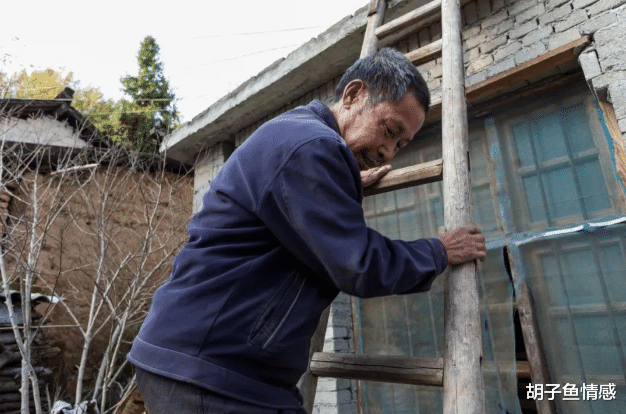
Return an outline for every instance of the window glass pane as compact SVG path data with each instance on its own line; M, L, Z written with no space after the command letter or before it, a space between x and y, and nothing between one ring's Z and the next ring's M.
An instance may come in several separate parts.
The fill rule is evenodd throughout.
M547 219L543 203L542 193L538 177L536 175L522 178L522 182L524 187L525 198L528 208L530 216L530 221L535 223L538 222L545 222ZM514 206L514 211L520 212Z
M565 291L561 280L560 271L555 255L551 253L541 254L540 253L539 258L541 271L547 288L545 291L551 306L565 306L567 302L565 295Z
M563 112L564 116L564 125L570 144L572 153L575 155L590 149L595 148L593 137L589 123L588 117L585 111L585 105L582 103L570 107L564 108Z
M377 217L377 223L378 231L382 234L388 237L393 239L397 239L399 234L398 222L397 218L395 214L388 214L382 215Z
M622 247L626 238L626 225L620 225L590 234L582 232L543 241L530 243L523 248L525 261L529 269L529 286L532 292L536 315L553 383L575 383L579 388L584 384L606 385L610 383L616 384L616 399L609 404L604 401L590 401L578 404L571 404L561 399L556 401L558 411L568 414L583 412L620 414L626 405L626 327L626 252Z
M475 188L472 193L472 200L475 224L478 225L485 234L496 232L497 230L496 220L491 192L489 187Z
M510 119L503 115L497 116L498 131L502 131L503 146L508 148L508 156L518 160L518 164L504 162L512 180L511 184L513 189L510 193L514 201L512 208L519 231L559 226L620 212L619 200L607 190L615 186L609 157L603 154L607 147L602 142L607 141L596 112L590 109L593 105L584 92L577 95L574 88L565 92L561 104L555 96L546 101L547 105L542 108L542 101L537 101L533 106L526 106Z
M626 271L625 273L626 265L624 261L624 249L617 240L601 245L598 249L600 267L605 280L609 297L612 303L626 302Z
M572 173L571 168L562 168L564 169L553 170L542 175L542 179L549 213L551 218L555 219L573 216L581 216L581 210L577 190Z
M590 248L583 248L570 251L564 251L561 255L561 264L563 274L568 276L565 285L567 293L569 305L581 305L597 303L603 296L600 282L601 280L597 275L598 270L594 261L593 254Z
M383 298L368 298L360 301L360 328L363 338L378 338L378 340L364 340L361 344L364 354L378 354L386 345L387 336L386 335L386 327L384 315L384 303Z
M418 395L417 387L409 385L372 382L367 382L366 388L367 390L364 408L368 414L422 414L439 413L442 411L441 398L441 392L426 392L426 395Z
M484 139L482 135L474 134L474 136L470 137L469 149L470 155L470 168L472 183L481 184L487 182L489 178L488 175L487 158L484 149Z
M363 199L362 206L363 210L366 217L375 213L375 198L373 197L366 197Z
M434 221L433 225L434 232L432 233L436 234L436 230L441 227L444 227L444 211L443 207L442 196L437 196L432 198L431 206L432 212L432 218Z
M470 149L470 169L472 190L472 200L474 217L474 221L486 235L497 232L498 230L494 208L493 198L491 192L491 187L484 135L479 133L475 133L470 136L469 151Z
M621 350L617 347L616 338L612 331L612 322L606 313L596 313L598 314L576 315L573 317L580 354L580 358L582 362L584 371L587 376L594 376L623 377L623 369L617 361L621 359L619 354Z
M618 312L615 317L615 326L617 327L619 340L621 344L622 355L626 355L626 312Z
M392 191L385 193L379 194L375 196L376 207L376 211L378 214L392 211L396 209L396 204L395 197Z
M533 166L534 162L531 143L531 137L529 125L526 123L519 123L512 126L512 130L514 142L517 151L516 151L518 162L520 167Z
M433 316L440 311L439 307L442 303L442 297L441 290L439 293L435 292L425 294L423 298L407 298L408 314L411 321L410 328L412 346L410 355L418 357L437 357L440 353L436 346L441 342L438 339L442 333L438 331L438 327L443 321L439 318Z
M397 190L395 193L397 199L397 203L399 208L405 207L409 207L414 206L415 202L415 188L404 188L406 189Z
M548 358L550 367L552 372L567 373L567 376L561 376L565 382L571 382L579 384L585 380L582 374L581 362L577 342L571 317L563 311L559 312L555 311L553 319L546 326L551 328L550 338L543 341L544 347L552 347L555 352L549 354ZM553 341L557 337L561 344L554 344ZM562 355L568 355L568 358L561 358ZM552 380L556 382L557 378Z
M416 214L414 210L411 210L398 213L398 217L400 224L400 238L404 240L414 240L419 238L419 234L425 234L424 230L421 226L419 218Z
M556 158L567 156L567 151L563 131L561 127L562 113L557 112L537 117L531 123L531 130L534 130L534 136L536 147L536 152L539 163Z
M580 186L581 194L585 208L588 214L592 214L604 210L611 208L611 201L605 185L599 183L599 180L603 180L602 172L600 166L599 160L595 159L588 162L584 162L576 166L576 171Z

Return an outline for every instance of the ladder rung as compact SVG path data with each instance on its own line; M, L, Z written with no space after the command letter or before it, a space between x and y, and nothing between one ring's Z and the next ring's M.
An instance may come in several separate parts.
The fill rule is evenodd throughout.
M315 352L311 358L310 369L313 374L319 377L343 378L420 385L443 386L443 358L423 358L399 356L379 356ZM512 364L483 361L482 371L488 373L509 372L513 368ZM531 378L529 361L517 361L515 365L516 373L518 378Z
M429 359L395 356L373 356L316 352L313 356L310 363L310 370L315 375L323 377L345 378L398 383L437 386L443 386L443 359Z
M387 43L391 43L396 39L401 37L406 34L440 19L441 5L441 0L435 0L397 18L377 28L375 33L379 40L385 39ZM394 34L394 39L391 40L387 39Z
M391 44L405 36L440 20L441 18L441 0L435 0L384 24L378 27L375 32L376 37L380 40L379 45L380 47ZM460 0L461 8L472 0Z
M442 180L443 164L443 160L439 159L428 162L391 171L387 174L376 184L364 190L364 195L369 196L395 190Z
M434 59L441 56L442 46L442 40L440 39L425 46L412 51L404 55L415 65L419 65L426 62Z

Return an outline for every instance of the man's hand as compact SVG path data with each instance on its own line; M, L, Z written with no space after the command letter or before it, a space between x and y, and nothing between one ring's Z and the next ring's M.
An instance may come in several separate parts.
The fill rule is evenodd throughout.
M367 170L360 171L363 188L367 187L375 183L392 169L390 165L384 165L379 167L375 167Z
M447 232L440 232L438 238L444 244L447 254L449 265L457 265L472 261L476 259L484 261L486 257L485 239L479 228L473 225L469 225Z

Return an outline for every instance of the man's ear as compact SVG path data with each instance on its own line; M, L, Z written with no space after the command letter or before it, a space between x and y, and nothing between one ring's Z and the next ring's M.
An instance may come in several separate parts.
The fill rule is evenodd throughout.
M358 105L364 103L367 99L368 92L367 87L363 81L359 79L357 79L348 83L344 89L341 102L344 109L350 109L350 107L354 105Z

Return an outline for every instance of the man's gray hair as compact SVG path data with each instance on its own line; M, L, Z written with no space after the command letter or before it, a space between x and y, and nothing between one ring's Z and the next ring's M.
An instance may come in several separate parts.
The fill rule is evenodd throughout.
M427 113L430 105L430 94L425 81L415 66L400 52L391 48L384 48L376 53L358 60L344 73L335 91L335 102L339 102L347 85L353 80L360 79L365 83L368 89L368 105L372 106L385 101L400 101L408 92L412 92Z

